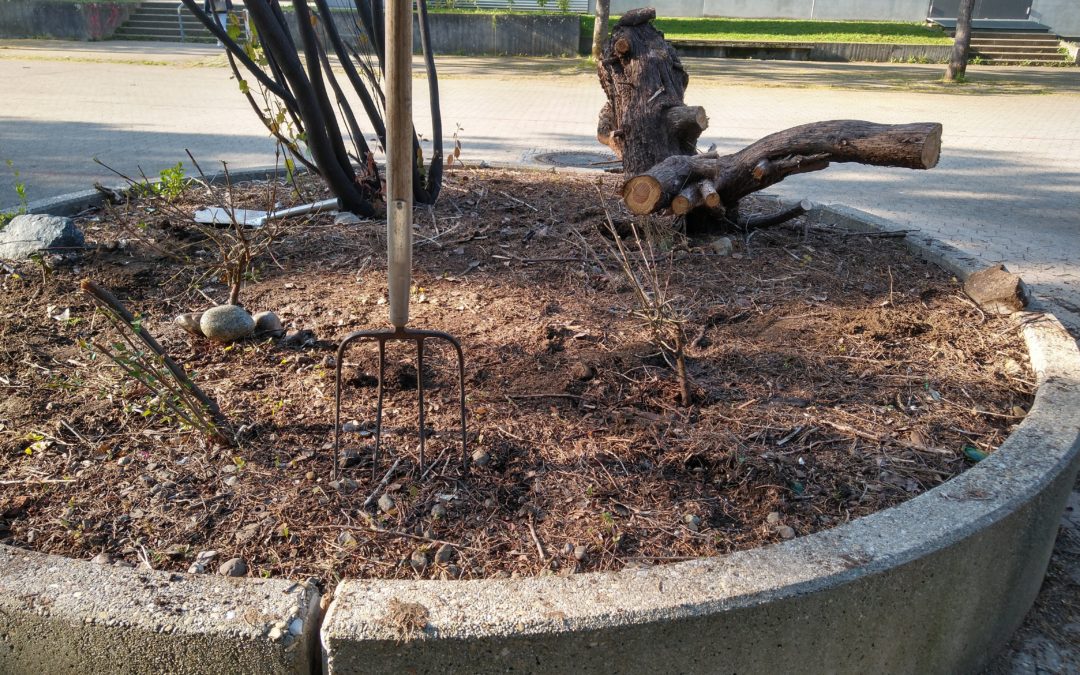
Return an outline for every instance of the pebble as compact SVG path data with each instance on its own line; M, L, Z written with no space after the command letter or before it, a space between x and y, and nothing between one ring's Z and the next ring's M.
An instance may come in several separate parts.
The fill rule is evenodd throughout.
M200 574L205 572L207 567L217 555L217 551L213 550L209 550L207 551L199 552L196 556L195 560L188 569L188 574Z
M126 466L132 463L133 457L129 455L119 458L117 464L120 466Z
M444 564L448 563L454 557L455 549L451 544L444 544L436 551L435 560L437 563Z
M427 553L419 549L416 549L410 556L409 564L415 571L420 572L424 571L428 564Z
M385 493L379 497L377 504L380 510L386 513L392 512L396 506L395 501L389 494Z
M242 558L237 557L229 560L224 563L219 567L218 572L220 575L228 577L242 577L247 575L248 569L246 561Z
M315 479L315 474L313 471L309 471L305 474L305 478L310 481Z
M446 507L441 504L437 504L432 507L431 514L432 517L438 519L442 519L446 518L448 513Z
M338 536L336 540L337 544L346 548L351 548L357 546L357 541L351 532L347 531L342 531Z
M766 520L768 524L773 525L778 523L780 519L780 512L774 511L769 513Z
M731 254L733 247L733 243L731 238L724 236L713 239L706 246L708 254L709 253L720 256L727 256Z
M351 420L343 424L342 431L346 433L352 433L361 431L362 425L359 421L355 420Z
M490 455L485 450L479 449L472 453L471 460L473 465L483 467L489 464L490 460Z
M575 559L579 561L583 561L587 556L587 547L583 545L576 545L573 549L573 554Z
M302 329L286 335L281 343L285 346L304 347L312 346L318 341L314 332L308 329Z
M447 576L451 579L458 579L462 576L462 571L460 567L452 564L447 566L446 571Z
M586 363L580 361L573 364L571 367L570 373L573 378L580 381L587 381L593 379L596 375L596 371L594 367Z
M254 321L254 334L258 337L268 337L279 338L285 335L285 329L279 317L273 311L263 311L257 313L252 317Z
M228 486L232 486L236 484L239 480L237 476L234 475L227 478L223 481L224 485Z
M700 517L696 515L692 514L685 514L683 520L687 527L691 530L696 532L699 528L702 521Z
M216 342L229 343L251 334L255 327L255 321L243 308L235 305L219 305L204 312L200 320L200 329L207 338Z
M200 326L200 322L204 312L189 312L175 316L174 323L187 332L198 337L205 337Z
M348 477L342 477L341 479L331 482L330 486L345 495L352 494L358 490L358 484L354 480Z
M794 538L796 535L795 530L789 526L784 525L777 528L777 532L781 538L786 540Z
M290 634L294 636L298 636L303 633L304 625L304 621L300 618L296 618L291 621L288 626L288 630Z
M493 497L489 497L484 500L483 504L485 508L493 509L497 507L497 502Z
M112 557L108 553L103 551L92 558L91 562L97 564L107 565L112 563Z
M272 641L278 641L282 638L284 634L284 630L278 626L274 625L276 626L272 627L268 634L268 638Z

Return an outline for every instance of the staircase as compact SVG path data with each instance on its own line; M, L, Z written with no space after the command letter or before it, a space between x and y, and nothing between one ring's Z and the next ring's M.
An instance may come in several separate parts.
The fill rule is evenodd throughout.
M985 30L973 30L971 40L971 56L981 58L987 65L1066 65L1073 62L1067 54L1061 52L1059 39L1055 35L1045 32L1024 31L1020 32Z
M118 40L133 40L204 43L213 43L217 40L194 15L177 0L155 0L140 3L138 7L130 16L127 22L117 29L112 38ZM242 2L233 4L242 8Z

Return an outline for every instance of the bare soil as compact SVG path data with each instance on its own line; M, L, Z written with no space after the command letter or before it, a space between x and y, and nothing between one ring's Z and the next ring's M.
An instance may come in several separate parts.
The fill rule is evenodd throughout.
M374 347L357 347L345 357L344 421L356 422L345 435L348 485L331 487L335 346L349 331L386 326L385 227L381 220L335 225L330 214L287 222L243 290L240 302L251 311L275 310L291 330L310 329L316 338L304 346L253 338L226 347L186 334L170 321L175 315L225 301L229 290L207 273L214 248L178 215L212 203L204 189L191 189L167 208L149 198L80 215L91 248L79 256L13 265L0 276L0 538L4 543L84 559L106 552L119 564L185 571L200 551L217 550L215 563L243 556L253 575L284 577L468 578L607 570L728 553L826 529L911 498L956 475L999 446L1030 405L1035 387L1016 324L983 315L949 274L911 255L900 240L804 226L734 236L730 256L713 236L664 238L656 266L669 280L668 295L684 315L693 406L681 406L675 375L636 313L637 301L603 237L604 204L621 223L617 176L459 169L450 173L437 208L417 208L412 326L444 330L460 338L465 350L470 472L462 475L455 365L450 351L433 342L422 373L427 403L427 471L418 471L415 360L407 346L390 343L382 459L372 467L376 363ZM235 446L210 443L155 406L148 392L87 349L85 340L114 340L77 284L87 276L112 289L219 404L239 434ZM236 189L239 204L265 209L267 188L253 183ZM397 458L399 468L385 480L393 508L379 510L377 485ZM744 213L775 208L768 198L746 199ZM186 251L187 262L161 254Z

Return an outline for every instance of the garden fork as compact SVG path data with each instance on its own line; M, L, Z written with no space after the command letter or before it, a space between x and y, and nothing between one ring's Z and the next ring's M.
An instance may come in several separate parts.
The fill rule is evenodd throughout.
M464 368L464 357L459 341L445 332L408 328L412 251L413 167L414 162L411 93L412 7L411 0L389 0L386 21L387 205L388 279L390 330L364 330L351 333L342 342L337 350L335 386L334 478L338 478L340 454L342 370L346 350L351 343L364 340L377 342L379 354L375 446L373 458L373 474L377 470L381 445L382 417L384 395L386 343L392 341L416 342L417 350L417 381L419 416L419 467L423 476L425 439L424 385L423 381L424 345L426 340L444 340L452 346L457 356L460 400L462 471L468 470Z

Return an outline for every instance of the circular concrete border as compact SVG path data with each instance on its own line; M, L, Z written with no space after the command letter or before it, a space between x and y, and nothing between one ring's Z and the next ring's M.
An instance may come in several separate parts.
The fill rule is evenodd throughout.
M349 580L339 586L321 630L329 673L461 672L752 673L977 672L1010 637L1035 599L1051 553L1059 519L1077 472L1080 449L1080 354L1074 341L1052 316L1029 311L1019 316L1039 386L1033 410L997 452L956 478L909 501L836 528L787 542L713 558L620 572L508 580L406 582ZM401 642L385 616L391 599L421 603L430 617L423 635ZM934 239L908 236L911 247L965 279L978 263ZM818 207L810 215L815 221L859 229L899 229L888 223L844 207Z
M832 529L779 544L718 557L639 570L501 581L422 582L345 580L339 587L321 629L322 659L332 673L559 671L578 672L976 672L1016 629L1037 594L1053 545L1058 519L1076 474L1080 452L1080 351L1053 316L1031 312L1019 316L1039 386L1031 413L995 454L956 478L905 503ZM319 593L305 585L275 580L242 580L118 569L0 546L0 671L116 670L187 672L317 672ZM424 634L402 642L385 617L390 599L421 603L430 613ZM919 252L965 278L977 262L932 239L908 235L907 241ZM890 228L890 223L835 205L811 212L816 221L860 229ZM101 199L97 193L79 193L31 204L31 212L75 213ZM267 175L266 168L232 174L237 182ZM296 636L275 634L273 627L293 624L302 619Z

